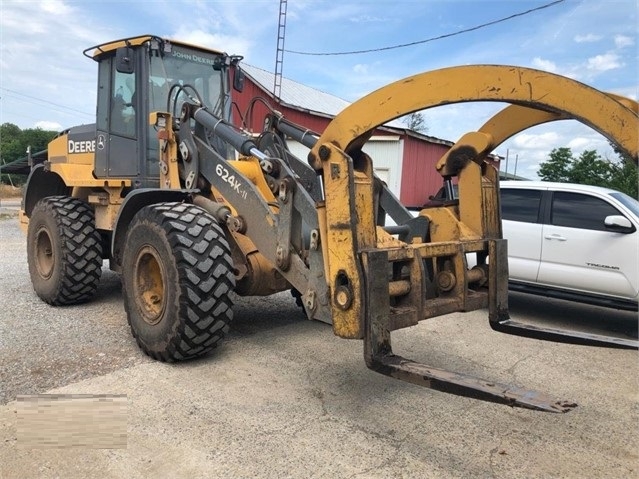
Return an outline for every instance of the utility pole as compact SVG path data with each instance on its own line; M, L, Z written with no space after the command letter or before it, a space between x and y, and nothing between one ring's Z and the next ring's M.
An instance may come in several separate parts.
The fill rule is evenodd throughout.
M509 149L507 149L506 156L505 171L505 175L506 181L508 178L508 167L509 153Z

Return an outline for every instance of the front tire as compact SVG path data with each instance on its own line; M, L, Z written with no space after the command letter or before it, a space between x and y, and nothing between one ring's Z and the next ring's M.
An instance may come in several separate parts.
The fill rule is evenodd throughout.
M102 255L101 238L95 227L94 212L86 203L76 198L61 196L52 196L40 200L34 208L29 220L27 239L27 254L30 276L36 294L47 303L54 305L66 305L79 303L90 299L97 289L102 270Z
M161 203L148 206L139 211L131 222L126 236L122 266L123 290L127 315L132 333L141 349L154 359L171 362L200 356L215 348L228 331L232 316L232 301L229 295L235 286L230 248L221 228L206 211L194 205L182 203Z

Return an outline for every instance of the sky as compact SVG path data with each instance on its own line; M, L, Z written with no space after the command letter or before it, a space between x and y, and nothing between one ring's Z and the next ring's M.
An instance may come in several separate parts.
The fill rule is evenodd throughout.
M345 55L306 55L293 52L327 53L379 49L448 35L553 3L553 0L530 1L522 0L393 0L289 0L287 6L283 76L351 102L391 82L417 73L451 66L488 63L531 67L567 76L599 89L636 99L639 91L638 46L638 4L636 0L565 0L536 11L472 31L406 47ZM82 55L83 49L111 40L143 34L153 34L197 44L244 56L244 62L274 72L280 7L279 0L130 0L126 1L0 0L0 123L11 122L23 129L37 127L56 130L94 121L98 64ZM594 148L605 158L616 158L606 139L591 129L573 121L561 121L525 130L497 148L496 153L508 158L508 172L532 179L553 148L570 147L575 155ZM422 111L429 135L452 141L478 128L504 104L466 103Z

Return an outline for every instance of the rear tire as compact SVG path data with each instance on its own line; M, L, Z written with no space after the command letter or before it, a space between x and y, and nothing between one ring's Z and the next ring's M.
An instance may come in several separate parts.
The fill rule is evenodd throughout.
M122 267L123 292L128 320L132 333L141 349L154 359L171 362L200 356L215 348L228 331L233 314L230 294L235 285L230 249L222 229L206 211L194 205L181 203L162 203L148 206L139 211L131 222L126 236Z
M36 294L47 303L54 305L66 305L79 303L90 299L97 289L102 270L102 255L101 238L95 227L94 212L86 203L76 198L61 196L52 196L40 200L34 208L29 220L27 239L27 253L30 276Z

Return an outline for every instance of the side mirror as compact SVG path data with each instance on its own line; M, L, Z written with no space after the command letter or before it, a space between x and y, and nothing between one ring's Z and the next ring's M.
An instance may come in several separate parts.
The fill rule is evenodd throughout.
M243 72L240 68L239 66L236 66L234 70L234 74L233 85L234 90L241 92L243 91L245 76Z
M621 215L613 215L607 216L604 220L604 224L608 230L615 232L624 233L626 234L633 233L636 229L632 223L625 217Z
M121 47L116 50L116 70L121 73L129 74L134 72L134 50L130 47Z

